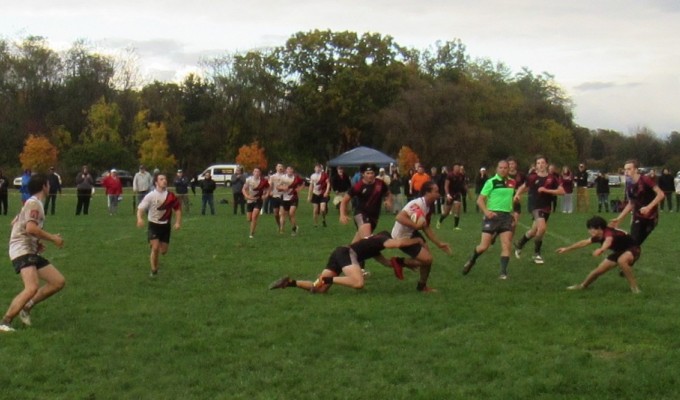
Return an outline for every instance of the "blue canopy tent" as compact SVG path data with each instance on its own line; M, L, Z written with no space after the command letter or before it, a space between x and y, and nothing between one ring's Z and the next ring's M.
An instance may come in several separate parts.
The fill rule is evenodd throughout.
M345 167L358 167L364 163L373 163L381 167L387 167L391 164L395 164L396 160L377 150L363 146L359 146L342 154L335 158L329 161L328 165L332 167L342 166Z

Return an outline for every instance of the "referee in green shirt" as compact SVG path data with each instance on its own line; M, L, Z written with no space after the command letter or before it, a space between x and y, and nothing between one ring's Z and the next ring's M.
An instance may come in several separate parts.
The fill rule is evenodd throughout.
M507 267L509 262L511 250L513 217L513 198L516 188L516 181L508 177L509 165L505 159L498 162L495 176L487 180L480 193L477 200L477 205L484 215L480 244L476 246L472 255L463 267L463 275L468 274L476 262L477 258L487 250L493 242L496 235L500 237L502 248L500 260L500 279L507 280Z

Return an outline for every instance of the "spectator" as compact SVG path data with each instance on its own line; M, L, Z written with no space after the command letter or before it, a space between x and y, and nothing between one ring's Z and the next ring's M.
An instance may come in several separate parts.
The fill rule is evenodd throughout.
M395 215L399 213L403 206L403 199L401 193L401 187L402 185L400 175L396 169L392 171L389 187L393 200L393 205L390 211Z
M487 171L485 167L481 167L478 174L475 178L475 191L476 199L479 195L484 185L489 178ZM479 212L480 210L478 205L476 203L476 211Z
M674 180L675 190L676 196L675 194L676 200L676 212L680 212L680 171L678 171L676 176Z
M231 181L231 187L233 194L233 214L236 215L239 207L240 207L241 215L245 215L245 207L246 201L245 197L242 192L246 179L244 172L242 167L237 167L235 172L232 176Z
M108 209L109 215L117 214L118 203L121 198L122 194L122 184L118 175L116 169L112 169L109 175L105 177L102 181L102 185L105 189L108 201Z
M89 206L94 186L94 179L90 173L87 166L83 166L81 172L80 171L76 177L77 200L76 215L80 215L82 211L83 215L88 215L89 211Z
M609 212L609 194L610 192L608 176L598 172L598 176L596 177L594 182L596 190L598 201L598 213L602 212L602 208L603 204L606 212Z
M190 183L188 177L184 174L182 169L178 169L176 175L174 182L175 189L177 196L180 201L182 212L188 215L190 210L190 204L188 194L189 187Z
M658 185L660 189L664 192L666 201L660 204L660 210L664 212L664 204L668 205L668 211L671 212L673 211L672 199L672 195L675 190L675 186L674 179L670 172L668 168L664 168L661 175L658 179Z
M573 174L568 166L563 166L561 177L563 187L565 191L562 202L562 213L573 213L573 200L574 178Z
M200 182L200 187L202 191L202 215L205 215L206 209L206 205L210 207L211 213L213 215L215 215L214 202L214 192L216 188L216 183L212 178L210 172L206 172L204 176L204 180Z
M0 214L7 215L8 207L8 194L9 180L3 174L2 170L0 170Z
M146 169L144 165L140 165L139 170L135 175L133 179L133 191L136 195L138 203L141 203L146 194L152 189L153 185L153 178L149 172Z
M55 172L55 168L50 166L50 172L47 177L50 187L49 193L46 199L46 202L44 208L46 213L49 208L51 204L51 210L50 214L54 216L55 212L57 193L61 195L61 178L59 174Z
M588 180L588 174L585 168L585 163L580 163L578 167L578 171L575 175L575 181L577 188L577 212L589 212L589 198L587 190Z
M21 185L20 189L22 205L23 204L30 198L30 195L28 187L29 182L32 174L30 169L25 169L21 178Z

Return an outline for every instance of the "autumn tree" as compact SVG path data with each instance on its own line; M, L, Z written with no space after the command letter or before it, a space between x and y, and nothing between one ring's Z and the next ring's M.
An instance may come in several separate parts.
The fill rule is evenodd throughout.
M20 160L23 169L30 169L34 171L46 172L50 166L54 166L57 162L58 150L46 137L42 136L29 135L25 142L23 151L20 155Z
M402 146L398 153L398 157L397 161L400 173L405 174L411 169L415 167L415 164L419 162L419 157L410 147L406 146Z
M263 169L267 168L267 160L264 148L259 146L259 142L255 141L248 145L240 146L238 154L236 157L236 162L244 167L245 170L249 171L256 167Z
M119 108L116 103L107 103L103 96L96 103L92 105L88 113L86 131L84 140L86 143L103 142L120 143L121 139L119 129L122 120Z
M167 138L167 131L163 122L153 122L148 124L147 137L141 143L139 150L140 162L145 165L165 171L168 171L176 165L176 160L174 155L170 154Z

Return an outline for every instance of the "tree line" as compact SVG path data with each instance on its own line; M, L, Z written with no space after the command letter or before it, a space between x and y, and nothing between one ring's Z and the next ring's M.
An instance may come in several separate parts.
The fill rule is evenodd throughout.
M632 135L606 130L593 130L574 124L571 101L549 73L535 73L526 68L514 73L503 64L469 57L461 40L439 42L424 50L402 47L389 36L373 33L314 31L294 33L284 45L273 48L221 55L202 62L203 74L189 74L180 82L141 82L133 50L116 56L100 54L83 41L76 41L68 51L55 52L45 38L32 36L16 40L0 39L0 144L0 166L6 171L17 170L32 157L20 157L30 138L44 138L55 148L55 160L62 172L73 176L83 163L98 171L114 167L133 169L139 162L166 170L177 167L196 172L214 162L235 160L240 147L259 143L272 163L285 161L304 171L358 145L370 146L395 156L402 146L409 146L427 165L440 166L459 161L471 166L490 165L497 159L512 155L527 165L536 153L546 154L557 164L573 165L582 160L603 170L615 170L628 158L637 158L645 165L667 165L674 170L680 169L680 133L674 132L662 139L644 127Z

